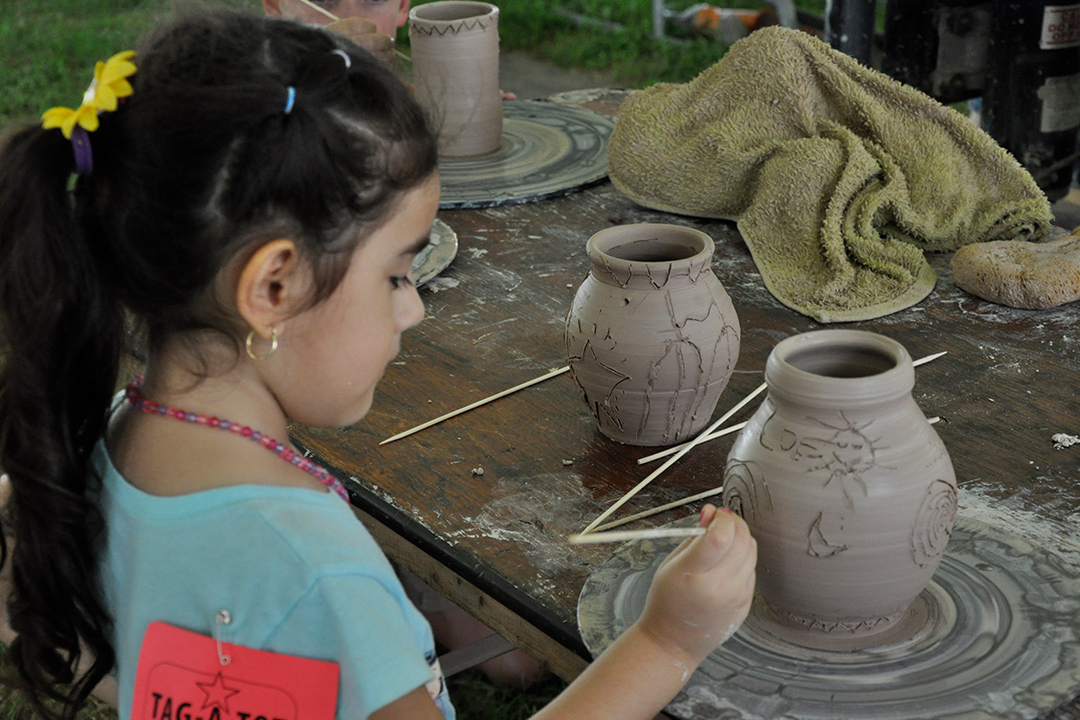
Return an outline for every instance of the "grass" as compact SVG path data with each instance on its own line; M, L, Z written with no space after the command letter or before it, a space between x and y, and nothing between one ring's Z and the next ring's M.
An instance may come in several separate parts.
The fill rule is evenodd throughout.
M164 0L0 0L0 88L0 126L38 118L45 109L54 106L76 106L92 76L95 63L133 45L136 38L169 13L170 3ZM222 0L225 5L257 7L257 0Z

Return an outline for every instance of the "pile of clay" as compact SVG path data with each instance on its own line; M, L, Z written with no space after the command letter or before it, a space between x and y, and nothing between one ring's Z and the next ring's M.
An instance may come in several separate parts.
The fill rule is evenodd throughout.
M1055 307L1080 299L1080 227L1070 234L1048 242L1038 243L1011 241L994 241L963 246L955 254L951 263L954 280L957 286L979 297L997 303L1022 309L1043 309Z

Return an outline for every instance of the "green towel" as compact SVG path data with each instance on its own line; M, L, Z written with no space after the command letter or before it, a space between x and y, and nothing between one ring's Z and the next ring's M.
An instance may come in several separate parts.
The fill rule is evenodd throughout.
M936 278L922 251L947 251L974 242L1010 239L1037 240L1049 229L1052 216L1046 196L1016 160L969 120L918 91L864 66L804 32L777 27L760 30L737 42L718 63L687 84L660 84L632 94L620 109L609 149L609 176L617 188L632 200L649 208L695 216L735 219L767 288L782 303L821 322L864 320L889 314L917 303L932 291Z

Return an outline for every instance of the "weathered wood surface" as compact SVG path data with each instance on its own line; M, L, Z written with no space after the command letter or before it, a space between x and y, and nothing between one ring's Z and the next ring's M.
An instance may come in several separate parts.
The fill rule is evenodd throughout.
M763 381L763 366L772 347L785 336L825 327L780 305L767 291L734 224L675 216L636 207L606 182L574 194L539 203L480 210L443 211L439 216L459 234L460 252L452 266L421 291L427 310L425 320L403 338L401 354L389 367L368 418L353 428L335 431L296 429L295 439L339 472L362 507L466 579L579 653L575 618L578 593L592 568L612 550L604 546L569 546L565 541L650 472L634 460L654 450L617 445L600 435L570 376L566 374L383 447L379 440L566 364L562 325L574 294L589 268L583 245L592 233L616 223L666 222L698 227L717 241L713 269L733 299L742 327L742 348L735 373L716 410L716 418ZM1080 515L1080 447L1055 451L1050 438L1056 433L1080 434L1080 328L1076 305L1045 311L1014 310L982 301L953 286L946 255L930 257L940 276L935 291L916 307L882 318L843 326L887 334L904 344L914 358L944 350L949 354L916 370L915 398L925 414L944 418L936 428L951 453L961 487L961 511L1028 536L1080 564L1076 520ZM615 517L669 502L718 485L733 435L697 448L633 499ZM697 511L697 504L640 521L629 527L658 525ZM756 401L731 422L749 418Z
M767 354L780 338L823 326L778 304L766 290L732 223L698 221L637 208L606 184L544 203L480 210L445 211L441 216L460 234L461 252L452 266L422 291L428 313L422 324L404 336L400 357L390 365L371 413L359 426L343 431L297 430L297 438L346 474L349 482L368 488L439 536L450 551L471 556L563 617L572 618L576 589L591 563L603 558L603 548L571 548L561 542L647 473L633 461L648 451L614 444L600 436L570 377L561 376L381 448L378 440L566 363L562 325L573 294L589 268L583 245L591 233L612 224L643 221L680 223L703 229L718 242L714 270L732 297L742 323L742 348L736 372L717 409L720 414L760 383ZM950 450L961 482L1002 498L1020 493L1050 520L1065 521L1077 510L1076 477L1080 450L1054 450L1049 437L1056 432L1080 432L1080 364L1076 307L1033 312L1004 308L974 298L952 285L945 256L931 258L940 275L936 291L918 306L883 318L845 325L891 335L917 357L946 349L950 354L917 370L916 398L925 413L945 418L937 428ZM628 513L718 484L730 437L696 450L625 507Z

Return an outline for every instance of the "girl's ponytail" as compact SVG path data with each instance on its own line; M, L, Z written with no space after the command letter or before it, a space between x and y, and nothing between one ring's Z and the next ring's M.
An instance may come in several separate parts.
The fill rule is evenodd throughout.
M96 482L87 468L91 450L104 431L107 410L116 383L123 332L122 318L101 250L82 234L68 186L74 167L72 144L58 131L32 126L16 131L0 148L0 466L11 478L12 494L4 515L5 533L17 538L12 548L0 537L0 558L11 563L13 590L7 602L9 618L17 636L9 651L18 676L7 679L24 688L37 710L48 717L70 717L113 664L109 617L104 607L96 574L96 554L103 525L93 499ZM60 714L43 705L45 698L61 702ZM90 665L80 676L78 665L86 651Z

